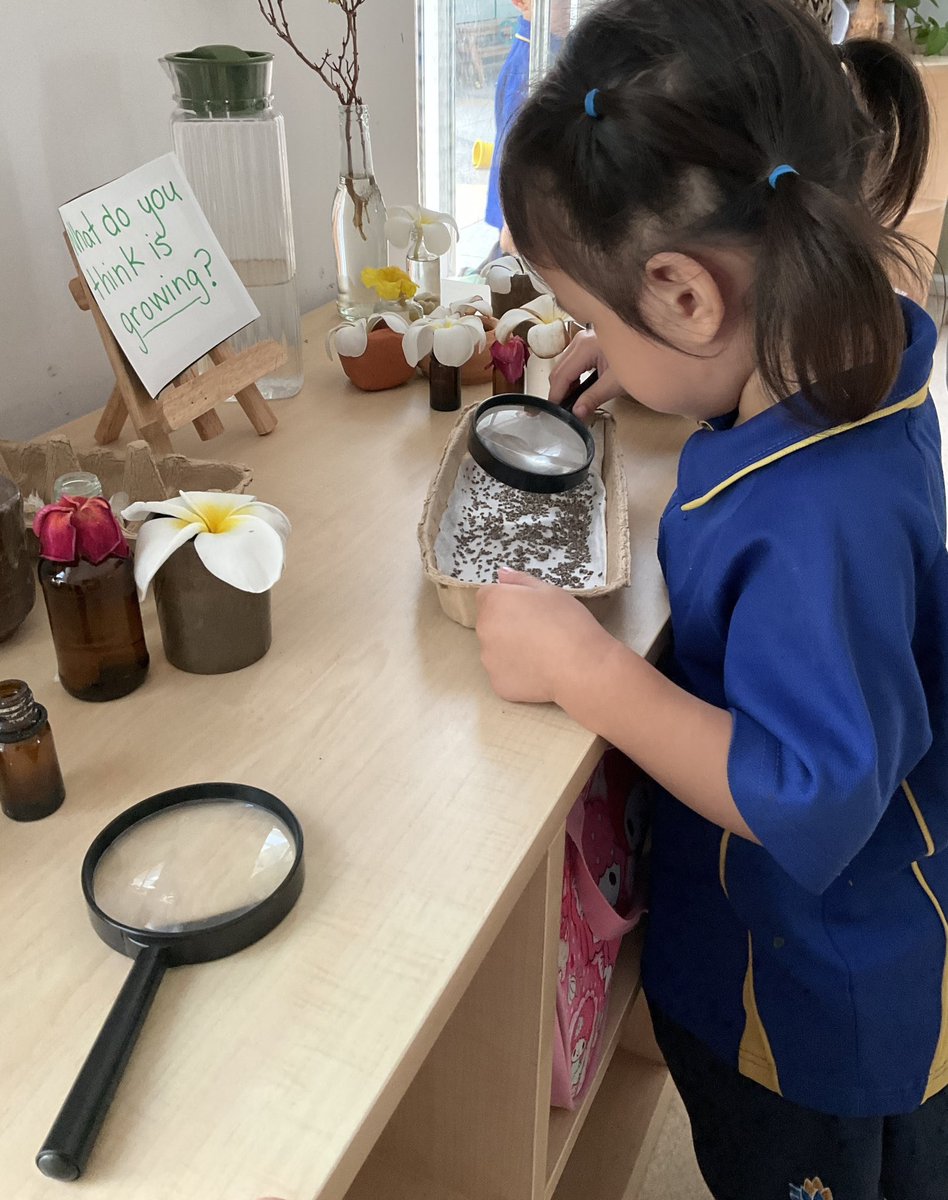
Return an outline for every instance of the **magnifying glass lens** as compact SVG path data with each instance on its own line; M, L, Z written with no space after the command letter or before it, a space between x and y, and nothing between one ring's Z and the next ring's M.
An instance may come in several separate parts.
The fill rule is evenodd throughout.
M296 844L289 830L275 814L251 803L225 799L203 803L180 804L160 811L132 825L112 843L97 863L93 878L94 901L109 918L125 926L153 932L176 933L213 927L243 914L269 897L290 873L296 857Z
M495 458L508 465L536 475L552 476L567 475L587 465L588 448L582 437L565 422L551 413L518 403L512 403L491 407L478 418L476 427L477 433L484 445Z

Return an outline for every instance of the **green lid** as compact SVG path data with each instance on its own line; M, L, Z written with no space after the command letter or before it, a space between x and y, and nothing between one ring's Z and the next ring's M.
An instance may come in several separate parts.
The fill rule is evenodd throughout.
M171 54L159 60L175 86L176 98L182 107L213 116L225 116L231 113L256 111L269 105L273 55L269 52L247 51L233 45L206 45L187 52Z

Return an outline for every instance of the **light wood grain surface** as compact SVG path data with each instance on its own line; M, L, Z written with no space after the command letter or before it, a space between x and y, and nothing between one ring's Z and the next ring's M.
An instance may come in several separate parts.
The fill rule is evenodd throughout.
M0 1015L0 1196L14 1200L53 1200L70 1188L87 1200L310 1200L342 1197L546 852L600 750L595 739L553 708L508 705L492 695L479 664L476 636L445 618L422 573L415 533L424 497L454 418L429 411L424 383L385 394L359 394L324 357L323 340L333 314L323 309L305 319L307 384L299 397L278 403L279 429L259 439L235 405L225 406L226 435L202 446L191 427L174 435L175 450L253 465L252 493L285 509L294 524L285 578L274 591L274 648L259 664L229 677L179 674L163 659L152 599L144 607L152 672L138 693L107 705L82 704L61 690L41 599L16 638L0 648L0 674L26 678L50 713L67 785L67 802L55 816L30 826L0 821ZM295 810L305 828L307 881L296 911L261 943L228 960L168 972L82 1182L65 1186L40 1177L32 1160L129 967L98 940L88 923L79 887L80 860L95 833L120 810L149 794L194 780L247 782L274 792ZM617 408L629 482L634 582L606 615L606 624L642 653L658 644L668 612L655 554L656 530L688 424L626 406ZM93 415L65 427L78 447L90 443Z

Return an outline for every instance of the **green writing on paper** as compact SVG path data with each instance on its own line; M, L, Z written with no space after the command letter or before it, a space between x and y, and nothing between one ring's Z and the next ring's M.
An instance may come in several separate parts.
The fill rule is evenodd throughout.
M160 262L176 256L162 213L183 199L174 183L170 181L145 191L127 208L102 204L98 213L81 211L81 223L66 222L67 234L94 293L100 299L127 289L128 302L119 315L123 328L136 339L142 354L148 354L147 339L152 332L182 314L195 304L209 305L217 284L213 277L213 260L210 251L202 247L193 252L192 261L186 265L168 264L168 274L160 274L161 287L152 286L144 296L135 290L135 282L144 271L149 253Z

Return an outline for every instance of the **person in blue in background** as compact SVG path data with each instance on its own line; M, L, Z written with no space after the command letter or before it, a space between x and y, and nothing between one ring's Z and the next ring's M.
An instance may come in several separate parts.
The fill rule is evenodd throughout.
M498 243L486 261L491 261L501 253L511 253L513 249L502 211L499 190L499 175L505 137L508 129L527 98L529 82L531 32L534 0L511 0L521 14L514 33L510 51L500 71L495 92L495 143L489 178L485 222L498 230ZM569 4L562 0L553 0L551 15L551 55L555 56L569 27Z

